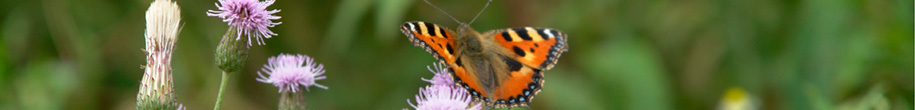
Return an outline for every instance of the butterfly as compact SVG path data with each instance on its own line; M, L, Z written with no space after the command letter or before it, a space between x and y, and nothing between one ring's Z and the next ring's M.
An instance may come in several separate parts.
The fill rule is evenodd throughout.
M480 102L489 107L499 108L524 106L528 106L535 95L541 92L544 80L542 71L551 69L557 62L562 53L568 51L566 34L552 28L521 27L495 30L479 33L467 25L460 25L456 31L435 24L417 21L403 23L400 30L407 36L414 46L421 47L442 63L446 64L455 84L467 90L472 97L474 102Z

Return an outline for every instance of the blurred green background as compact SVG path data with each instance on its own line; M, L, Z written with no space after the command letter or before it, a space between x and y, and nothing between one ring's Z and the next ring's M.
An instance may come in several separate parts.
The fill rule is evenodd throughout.
M558 29L568 34L570 49L561 58L556 68L545 72L546 83L543 90L533 101L531 108L573 110L592 109L668 110L673 109L693 109L704 110L717 108L726 90L736 88L744 89L758 109L823 110L862 108L913 110L913 60L913 0L495 0L472 26L479 31L525 26L548 27ZM316 89L307 93L308 109L339 109L344 110L375 109L390 110L410 107L406 100L413 99L419 88L429 84L419 79L434 76L425 68L436 60L420 48L412 46L399 30L400 24L406 21L426 21L454 28L459 25L420 0L278 0L267 9L281 9L282 24L270 29L280 35L266 40L267 46L253 46L245 69L232 74L223 108L229 110L276 109L279 95L275 86L255 81L256 74L270 57L283 53L307 54L325 65L327 79L317 83L329 86L329 90ZM145 12L152 0L1 0L0 6L0 110L90 109L133 109L145 58L141 50L144 46ZM183 26L172 61L178 101L193 110L213 108L221 71L214 66L214 49L228 26L218 18L205 16L206 9L216 9L214 0L178 0L182 13ZM485 0L433 0L432 2L462 21L468 22L485 4Z

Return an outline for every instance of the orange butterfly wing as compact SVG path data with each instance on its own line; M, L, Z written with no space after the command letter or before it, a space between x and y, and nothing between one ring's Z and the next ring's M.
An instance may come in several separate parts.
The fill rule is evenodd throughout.
M560 55L568 50L566 43L566 35L554 29L544 28L522 27L518 28L513 28L491 31L485 35L492 35L493 39L503 47L515 54L509 55L504 60L509 67L510 73L509 78L505 81L495 90L493 95L496 99L492 102L487 102L497 108L506 107L527 106L537 93L541 92L544 81L541 70L547 70L553 67L556 63Z
M496 98L491 102L487 101L487 105L493 105L492 107L500 108L507 107L528 106L531 101L537 93L538 94L542 89L544 80L543 79L542 72L538 69L533 68L529 66L525 66L519 62L512 59L507 58L503 60L509 65L511 75L501 84L499 88L495 89L492 96L492 97Z
M517 56L511 56L516 60L528 66L534 67L536 69L545 70L549 70L557 63L558 59L562 53L568 51L568 47L566 41L566 34L563 33L554 29L546 28L522 27L517 28L512 28L494 31L493 39L494 39L506 49L513 52Z
M426 23L418 21L412 22L407 22L402 25L401 30L407 36L414 46L423 47L425 51L429 52L431 54L436 58L443 63L448 64L453 64L455 59L454 50L455 41L452 36L454 32L450 30L440 26L430 23Z

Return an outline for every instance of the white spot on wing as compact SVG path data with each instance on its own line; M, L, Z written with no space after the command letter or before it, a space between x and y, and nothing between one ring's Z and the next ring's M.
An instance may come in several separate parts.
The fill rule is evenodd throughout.
M554 34L549 31L551 29L545 29L542 31L550 37L548 38L552 38L550 39L554 38Z
M416 31L415 28L416 27L412 24L414 23L408 23L410 27L411 31Z

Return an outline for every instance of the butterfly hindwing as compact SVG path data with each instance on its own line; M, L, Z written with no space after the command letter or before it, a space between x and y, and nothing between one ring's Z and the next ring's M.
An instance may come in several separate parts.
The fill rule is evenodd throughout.
M444 27L435 24L418 21L404 23L401 27L401 31L410 39L414 46L422 47L440 61L446 64L452 64L457 56L453 54L455 47L454 32Z
M548 28L524 27L518 27L516 28L511 28L491 31L483 35L492 35L493 39L497 42L504 48L515 54L512 58L526 65L536 68L536 69L547 70L551 68L557 63L558 59L562 53L568 51L568 47L566 41L566 34L554 29Z
M497 108L508 108L520 106L528 106L531 101L537 93L538 94L542 89L543 83L544 82L542 72L538 69L533 68L529 66L526 66L520 62L511 58L503 58L503 60L507 65L510 71L508 74L510 74L508 78L507 78L501 83L499 88L495 89L492 96L496 99L491 102L486 102L490 105Z

